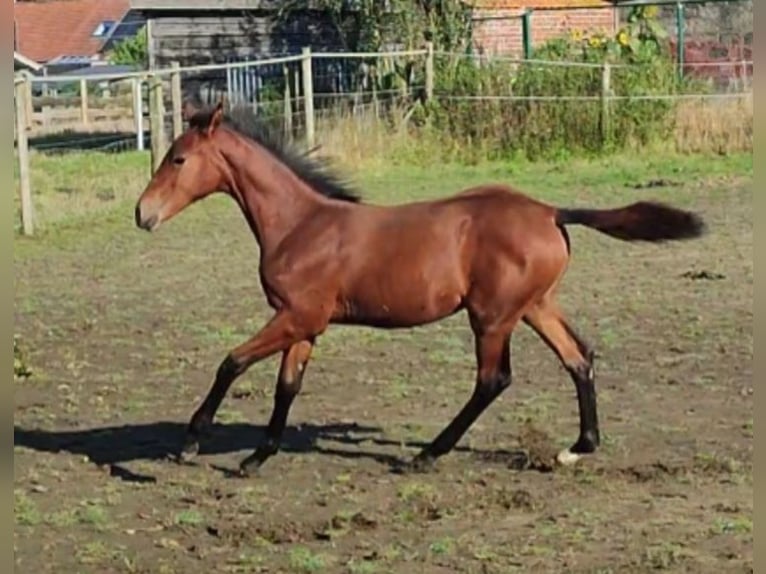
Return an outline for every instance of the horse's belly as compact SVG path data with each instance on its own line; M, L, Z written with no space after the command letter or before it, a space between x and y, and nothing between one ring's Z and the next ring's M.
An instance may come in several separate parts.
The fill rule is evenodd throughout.
M463 301L463 293L456 281L429 282L422 278L397 278L389 276L375 281L365 282L357 287L342 303L340 311L344 322L348 322L381 327L411 327L435 321L451 314L460 309Z

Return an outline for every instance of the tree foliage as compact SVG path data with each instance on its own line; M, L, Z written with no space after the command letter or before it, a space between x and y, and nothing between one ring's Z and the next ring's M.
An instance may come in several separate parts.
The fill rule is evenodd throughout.
M283 4L277 18L286 22L294 12L311 8L323 11L330 17L344 43L344 49L361 52L374 52L390 47L419 48L427 41L433 42L436 50L461 51L466 48L470 39L470 10L459 0L289 0Z
M137 65L141 67L146 67L148 63L148 40L146 27L142 27L135 36L126 39L116 43L108 56L110 63L121 65Z

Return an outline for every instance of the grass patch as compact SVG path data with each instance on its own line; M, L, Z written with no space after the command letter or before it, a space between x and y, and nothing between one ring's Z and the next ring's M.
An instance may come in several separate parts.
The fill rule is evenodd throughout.
M642 566L655 570L667 570L675 567L681 564L688 556L688 551L678 544L673 542L662 542L664 543L649 546L645 549L642 558Z
M235 558L231 559L227 562L229 566L225 570L233 572L258 572L261 568L264 560L262 556L253 552L243 552Z
M466 169L463 162L440 164L434 156L418 165L408 162L393 162L391 152L353 162L345 152L338 151L322 135L323 147L345 173L362 188L366 202L393 204L448 195L470 186L493 182L509 184L547 201L567 205L579 202L581 197L612 204L625 196L634 199L647 192L633 188L649 180L675 182L681 185L698 184L706 178L753 174L752 153L678 155L673 153L621 154L608 157L531 162L523 159L496 161L477 160L475 169ZM128 152L116 154L83 152L52 156L34 153L31 164L34 207L39 234L64 233L71 227L79 235L79 224L86 223L93 233L102 225L108 225L112 234L117 226L124 233L135 233L133 221L133 203L148 181L150 155L146 152ZM677 199L684 203L686 194L679 193L676 185L651 189L651 195L663 199ZM217 209L211 206L223 203L232 208L228 198L216 198L195 211L214 215ZM210 335L216 339L230 340L235 333L225 330ZM107 200L102 188L114 189ZM18 244L23 251L26 242ZM17 199L16 218L20 207ZM351 137L344 132L344 141ZM62 189L73 190L65 194Z
M130 567L134 567L133 562L125 556L121 550L112 547L104 541L100 540L94 540L85 543L77 547L76 552L76 557L81 564L93 565L97 564L101 565L118 562L125 566L130 572Z
M735 475L740 473L743 469L742 463L731 457L714 453L707 453L704 452L695 454L695 468L704 473L709 474L724 474Z
M25 493L19 489L14 490L14 510L15 524L25 526L34 526L38 524L42 521L42 516L35 502Z
M433 542L429 545L429 549L430 553L434 555L439 556L447 555L453 552L455 545L455 540L449 537L445 537L447 538L442 538Z
M242 412L230 409L221 408L221 409L216 415L216 419L218 423L223 424L231 424L244 423L248 422L248 419Z
M105 213L126 202L135 201L148 180L149 174L148 152L105 153L92 151L61 154L38 153L33 151L30 155L30 168L35 217L43 225L70 221ZM20 200L17 193L14 198L16 210L20 210ZM15 161L15 178L18 183L18 165Z
M352 560L347 564L348 574L375 574L381 571L379 565L372 561L366 560Z
M726 518L717 518L712 528L712 534L733 534L737 535L752 534L753 530L753 522L751 518L743 516L730 519Z
M89 503L84 505L84 507L77 510L76 515L77 521L82 524L91 526L95 529L100 531L106 529L110 522L108 512L104 507L99 504Z
M308 574L323 571L327 565L327 558L322 555L314 553L309 549L301 545L290 550L289 555L289 564L293 572Z
M197 527L204 523L204 516L199 512L192 509L187 509L177 513L174 518L174 522L176 525L183 526Z

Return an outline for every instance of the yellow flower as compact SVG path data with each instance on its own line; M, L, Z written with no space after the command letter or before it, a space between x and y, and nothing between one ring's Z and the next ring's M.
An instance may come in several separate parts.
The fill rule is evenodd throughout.
M644 13L645 17L649 18L653 18L656 17L659 11L658 7L655 5L651 5L653 6L649 6L645 7Z
M581 40L583 36L583 32L580 30L573 30L572 33L572 37L574 41L579 41Z
M618 43L623 46L627 46L629 42L629 36L627 32L623 30L618 33L617 39Z
M590 46L596 48L600 46L601 45L601 41L597 36L596 38L595 36L590 38L588 42Z

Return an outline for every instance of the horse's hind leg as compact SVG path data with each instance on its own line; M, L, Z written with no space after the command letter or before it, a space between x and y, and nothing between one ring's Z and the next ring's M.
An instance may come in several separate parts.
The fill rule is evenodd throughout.
M451 451L464 434L486 409L511 383L510 342L510 334L516 321L500 329L481 332L474 326L478 367L477 377L473 393L462 409L434 440L418 454L408 467L412 470L424 470L432 466L437 458Z
M526 313L523 320L535 330L540 336L555 352L569 373L575 385L578 401L580 425L579 437L573 446L557 455L560 464L571 464L577 461L582 454L592 453L598 448L600 441L594 371L593 367L594 359L593 352L568 324L552 297L546 297Z

